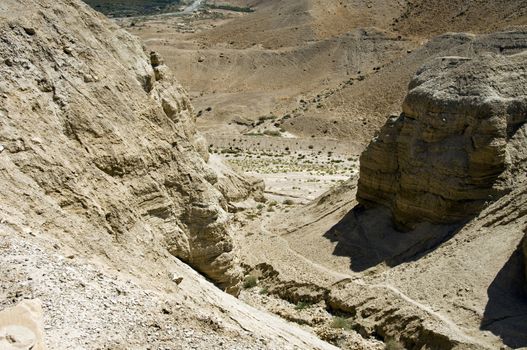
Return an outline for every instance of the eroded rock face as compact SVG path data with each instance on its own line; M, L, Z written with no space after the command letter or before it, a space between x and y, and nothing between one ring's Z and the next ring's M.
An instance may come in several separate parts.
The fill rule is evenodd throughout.
M0 101L0 142L2 149L0 156L0 200L5 220L14 222L41 223L40 229L86 246L86 251L102 251L111 259L120 259L112 255L110 242L126 247L129 242L140 242L146 251L136 253L148 255L148 246L161 241L168 251L191 265L231 292L236 293L241 279L236 250L229 232L229 220L226 199L214 186L218 176L205 164L208 154L201 136L195 131L193 109L185 92L174 79L158 55L145 53L138 41L79 1L52 0L2 0L0 16ZM9 17L7 13L16 13L17 17Z
M525 178L527 147L525 136L525 122L527 118L527 54L523 53L507 56L488 53L478 58L446 57L434 61L420 70L412 81L400 116L391 118L361 156L360 178L357 197L360 203L367 205L382 205L391 209L396 223L402 228L411 228L413 224L425 221L436 223L454 223L478 213L486 203L494 200L511 189L519 178Z

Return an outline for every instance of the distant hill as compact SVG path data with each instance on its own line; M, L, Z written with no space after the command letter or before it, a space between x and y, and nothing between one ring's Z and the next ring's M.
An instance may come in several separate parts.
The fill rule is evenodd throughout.
M147 15L166 11L172 6L179 5L180 0L82 0L97 10L111 17L125 17L143 15Z

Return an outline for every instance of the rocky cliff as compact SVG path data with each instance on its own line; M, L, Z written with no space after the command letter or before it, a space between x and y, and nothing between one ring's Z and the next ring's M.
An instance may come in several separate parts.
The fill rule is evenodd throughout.
M113 242L127 247L132 242L140 241L147 245L162 244L169 252L187 262L226 289L236 293L241 278L235 250L230 234L226 199L214 186L218 178L206 163L208 155L200 136L195 131L193 110L185 92L171 76L159 56L146 54L138 41L78 1L57 1L7 0L0 3L0 57L0 115L2 119L0 165L1 208L6 220L38 223L38 229L83 246L86 251L103 250L116 262L120 259L110 252Z
M525 179L527 164L527 129L525 123L527 119L527 53L504 55L489 52L477 57L445 57L437 59L423 67L410 83L409 92L403 104L403 114L391 118L361 156L360 176L357 197L360 203L367 205L381 205L391 209L396 223L401 228L411 228L415 223L427 221L434 223L455 223L477 214L481 209L512 189L516 183Z
M261 184L241 177L225 167L220 179L207 162L208 154L194 126L194 113L186 93L171 76L158 54L145 52L137 40L77 0L3 0L0 6L0 311L0 344L51 349L164 349L215 348L334 349L313 335L266 313L257 310L222 292L185 263L189 264L224 289L236 295L242 274L231 232L227 198L243 199L250 191L236 186L251 186L261 192ZM11 317L24 311L24 299L40 299L31 303L42 306L43 322L36 327L31 319ZM44 328L44 341L40 336L40 325Z

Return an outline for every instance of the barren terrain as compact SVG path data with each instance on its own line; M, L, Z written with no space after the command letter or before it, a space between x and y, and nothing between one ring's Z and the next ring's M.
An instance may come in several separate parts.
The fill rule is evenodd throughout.
M336 349L503 349L527 347L527 6L523 0L478 1L364 0L235 0L128 2L86 1L114 18L109 20L78 0L6 0L0 4L0 100L0 115L5 121L0 136L0 258L0 350L7 343L37 349Z

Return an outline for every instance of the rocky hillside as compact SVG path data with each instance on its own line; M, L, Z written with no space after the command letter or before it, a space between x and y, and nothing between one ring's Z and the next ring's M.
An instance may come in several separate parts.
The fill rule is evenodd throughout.
M146 241L156 240L174 255L183 259L226 288L236 288L240 278L233 246L227 227L226 202L213 185L218 178L206 165L207 155L205 148L193 125L193 111L184 91L170 76L157 57L147 57L139 43L123 31L108 25L84 6L74 3L70 14L66 15L66 8L56 7L53 17L33 10L17 22L3 20L2 37L6 39L0 49L4 62L1 73L3 98L2 113L4 123L0 137L4 150L2 156L3 167L10 170L3 173L3 203L8 203L13 216L24 215L27 221L46 217L52 213L66 221L51 220L49 231L78 238L78 242L93 249L111 246L111 242L127 242L140 237ZM27 201L13 201L29 187L43 195L38 198L32 193ZM22 204L32 208L29 214Z
M147 345L156 348L181 348L198 347L243 348L274 347L331 348L326 343L273 317L250 308L217 289L180 261L187 263L233 295L238 292L242 275L231 231L226 197L239 197L243 191L228 192L245 180L239 177L222 183L207 164L208 154L200 136L195 130L193 109L185 92L173 78L156 53L146 54L137 40L77 0L7 0L0 3L0 117L2 121L0 132L0 199L0 308L10 306L24 299L37 298L42 301L47 344L52 348L143 348Z
M527 58L522 30L479 36L467 36L472 44L466 55L440 57L419 69L411 83L400 115L391 117L360 157L360 178L354 177L347 183L332 190L306 206L276 217L268 230L273 230L268 247L262 254L282 276L327 287L326 309L347 313L351 327L363 336L398 340L406 349L472 349L522 348L527 345L527 308L525 267L525 234L527 226L527 99ZM516 42L501 51L494 44ZM262 238L258 244L268 244Z
M394 28L403 34L423 37L456 31L478 33L490 32L509 27L526 24L527 8L524 1L510 0L485 0L475 1L453 0L440 0L431 2L424 0L407 0L404 12L393 23Z
M527 168L526 122L527 118L527 55L523 53L507 55L489 54L479 58L451 57L439 58L421 69L410 84L410 90L405 100L401 116L391 118L361 157L361 166L358 194L359 201L364 204L378 203L390 208L398 225L410 227L416 223L426 221L445 224L454 223L475 215L488 204L514 188L518 182L524 181Z

